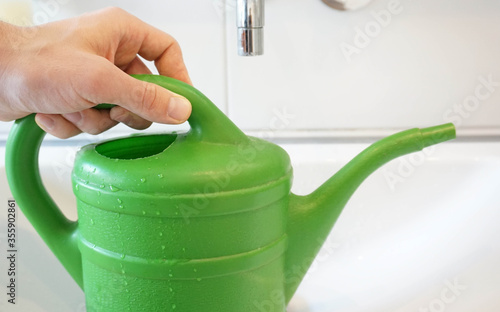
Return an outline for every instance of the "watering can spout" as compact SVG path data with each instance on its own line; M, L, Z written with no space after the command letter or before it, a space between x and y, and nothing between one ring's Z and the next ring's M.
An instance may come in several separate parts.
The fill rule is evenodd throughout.
M361 183L374 171L389 161L403 155L421 150L426 147L455 138L455 126L450 123L422 129L412 129L392 135L373 144L358 155L332 177L311 194L304 196L291 195L290 201L287 233L289 244L285 257L285 293L286 303L290 300L315 257L319 251L348 200Z

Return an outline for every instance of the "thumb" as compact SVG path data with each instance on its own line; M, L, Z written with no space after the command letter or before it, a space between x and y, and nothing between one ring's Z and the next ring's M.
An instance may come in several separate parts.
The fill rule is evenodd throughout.
M184 97L155 84L136 79L114 66L112 79L100 80L104 85L99 86L99 90L105 91L98 96L101 103L103 102L116 104L126 109L147 120L154 122L172 124L178 124L187 120L191 113L192 108L190 102Z

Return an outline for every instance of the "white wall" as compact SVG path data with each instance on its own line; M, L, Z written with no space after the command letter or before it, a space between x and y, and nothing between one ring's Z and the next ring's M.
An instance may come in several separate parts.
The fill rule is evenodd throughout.
M287 127L291 130L341 130L403 128L428 125L452 121L463 129L493 128L499 131L500 101L500 63L497 56L500 52L500 3L495 1L441 1L377 0L360 11L342 12L328 8L320 1L267 0L266 56L254 59L240 58L231 52L235 34L231 27L233 14L228 14L228 60L229 78L228 82L229 106L232 118L246 129L256 129L266 127L273 111L282 107L296 114L297 118ZM489 76L496 84L491 91L481 86Z
M266 0L265 56L245 59L236 55L235 0L117 1L36 0L34 12L37 21L41 22L69 17L108 6L119 6L177 38L183 48L185 59L195 85L218 105L243 129L257 134L262 131L279 130L275 135L296 137L313 136L376 135L416 126L427 126L451 121L456 123L462 135L500 134L500 58L500 3L495 1L374 0L369 6L357 11L341 12L329 8L319 0ZM5 134L10 125L1 123L0 133ZM165 126L156 126L154 130L164 130ZM484 80L494 81L486 86ZM128 131L124 126L119 131Z

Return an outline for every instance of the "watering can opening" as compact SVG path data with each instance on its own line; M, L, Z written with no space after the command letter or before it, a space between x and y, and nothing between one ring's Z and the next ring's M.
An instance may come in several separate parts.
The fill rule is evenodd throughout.
M140 135L104 142L96 145L95 148L96 152L103 156L113 159L128 160L145 158L159 154L166 150L177 138L177 134L173 133L171 134L145 135Z

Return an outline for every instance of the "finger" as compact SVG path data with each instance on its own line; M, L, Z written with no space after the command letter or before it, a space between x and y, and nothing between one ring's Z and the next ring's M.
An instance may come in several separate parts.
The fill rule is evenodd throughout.
M122 68L121 69L125 72L131 75L132 74L151 74L151 72L149 69L142 61L137 55L126 67Z
M141 130L147 129L153 123L139 116L120 106L116 106L110 110L110 115L111 119L115 120L124 124L134 129ZM126 73L131 74L151 74L151 72L137 55L129 64L126 68L123 69Z
M78 81L75 80L74 85L79 85L79 94L84 97L87 101L94 103L109 103L119 105L141 117L153 122L176 124L186 121L191 113L191 103L185 98L153 83L146 82L136 79L125 73L105 59L96 56L92 62L89 62L91 68L86 71L87 75L77 77Z
M176 40L168 49L163 52L160 56L155 59L155 65L161 75L163 75L178 79L192 85L192 82L189 76L187 69L183 60L181 49Z
M74 136L82 132L82 131L73 124L64 118L60 115L50 114L43 114L39 113L35 115L35 120L39 127L46 132L59 138L64 139Z
M116 121L111 119L109 110L100 110L91 108L77 112L65 114L62 115L63 117L74 125L83 132L91 134L98 134L103 132L111 128L117 124Z
M192 108L190 102L185 98L153 83L138 80L122 73L123 77L123 86L128 86L118 95L120 107L121 106L145 119L155 122L173 124L179 124L186 121L190 115Z
M121 29L124 30L120 42L120 46L128 48L128 51L132 50L132 45L141 44L137 49L137 53L147 60L154 61L157 68L160 74L174 78L192 84L184 62L180 46L176 40L170 35L144 22L130 14L122 10L115 10L110 14L116 14L123 18L118 19L123 22ZM131 56L126 52L117 51L115 62L119 62L121 57L127 58Z
M153 122L148 121L133 113L120 106L114 106L110 111L110 118L116 121L123 123L132 128L139 130L143 130L148 128Z

